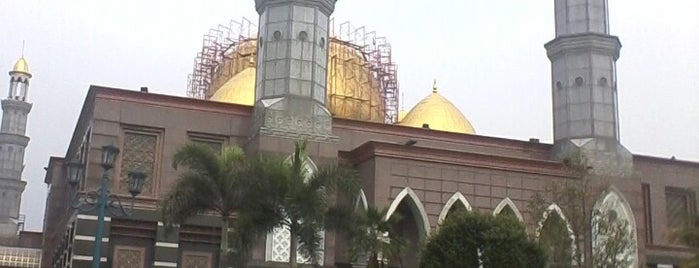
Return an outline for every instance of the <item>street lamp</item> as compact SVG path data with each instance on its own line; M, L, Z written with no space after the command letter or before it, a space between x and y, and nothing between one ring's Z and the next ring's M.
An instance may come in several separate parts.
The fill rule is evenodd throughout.
M130 171L128 175L128 190L131 195L130 207L126 208L122 205L121 199L117 195L111 194L108 188L109 172L114 166L116 158L120 151L118 147L111 145L104 145L102 149L101 165L103 169L103 173L100 188L81 193L78 193L78 188L81 181L84 177L84 164L74 161L66 163L67 182L70 186L72 199L71 206L74 209L85 212L97 210L98 216L93 255L92 267L96 268L100 267L101 249L105 211L114 216L131 216L134 205L135 197L141 193L144 182L147 176L145 173L138 171Z

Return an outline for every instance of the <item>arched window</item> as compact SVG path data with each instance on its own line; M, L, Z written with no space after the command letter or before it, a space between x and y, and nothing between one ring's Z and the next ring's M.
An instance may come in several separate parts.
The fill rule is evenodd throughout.
M472 209L471 205L467 200L464 195L457 191L447 202L444 206L439 216L438 224L441 224L449 215L451 213L458 210L462 210L471 211Z
M607 190L595 204L591 221L593 250L593 254L597 256L603 256L596 252L601 248L613 248L614 252L606 252L605 257L596 259L599 265L603 265L607 266L612 265L616 266L623 265L627 267L638 267L637 232L635 218L629 204L618 189L612 186Z
M390 219L397 212L401 219L393 226L392 230L407 241L410 241L402 251L401 256L397 256L389 260L389 264L401 261L404 263L416 263L419 252L418 245L426 239L431 229L428 217L424 208L417 194L411 188L406 187L398 194L392 202L385 216L385 220Z
M493 216L497 216L501 215L506 216L512 216L516 218L521 222L523 222L523 218L520 212L512 200L508 197L506 197L497 205L493 212Z
M289 262L290 254L289 256L291 234L287 225L283 227L274 228L272 232L267 235L266 248L266 260L273 262ZM310 178L318 170L314 163L308 156L304 156L302 160L302 167L305 172L306 179ZM323 266L324 254L324 231L320 234L323 238L321 242L321 247L319 257L319 264ZM312 263L297 250L297 263L302 264L309 264ZM290 165L294 155L291 155L284 161Z
M549 258L549 267L570 267L574 263L575 249L576 251L574 234L566 218L558 205L552 203L544 213L543 217L536 232L539 243L546 252Z

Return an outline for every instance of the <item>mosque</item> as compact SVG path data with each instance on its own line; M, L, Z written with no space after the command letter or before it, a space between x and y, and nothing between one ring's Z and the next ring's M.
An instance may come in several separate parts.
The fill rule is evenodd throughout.
M45 181L50 187L46 208L42 267L87 267L91 262L98 216L91 212L79 212L70 208L71 196L64 165L77 160L85 166L85 176L78 191L96 189L102 176L100 161L102 146L112 144L120 148L109 185L112 194L128 197L128 171L139 169L148 176L131 217L105 217L100 263L105 267L216 267L219 232L215 215L200 215L168 234L156 217L157 202L178 177L170 164L175 149L189 141L202 142L218 147L235 144L250 152L292 153L295 139L309 140L309 163L343 160L355 165L364 181L359 206L388 207L389 214L400 213L402 217L397 230L412 243L391 267L417 267L418 244L434 232L454 206L495 214L507 213L524 222L532 233L566 223L566 211L556 203L549 204L542 221L527 208L530 197L552 183L573 183L582 179L570 173L566 163L575 156L584 155L590 179L606 183L593 205L615 211L616 216L628 221L635 246L630 254L634 267L676 267L695 252L668 239L669 230L697 213L694 190L699 186L699 163L633 154L620 143L617 100L616 63L621 47L619 38L609 33L607 0L555 0L555 37L544 46L552 65L551 82L554 142L549 145L534 139L523 141L478 135L472 123L454 104L440 94L438 84L424 90L426 96L411 109L400 109L397 66L391 57L391 47L386 38L346 23L336 24L331 18L337 0L254 0L260 18L257 25L245 20L213 29L206 35L188 83L186 98L149 92L147 87L136 90L90 86L65 156L49 158ZM289 260L289 232L280 228L270 233L254 250L253 267L278 267ZM329 232L324 235L323 267L344 267L350 263L344 258L341 239Z

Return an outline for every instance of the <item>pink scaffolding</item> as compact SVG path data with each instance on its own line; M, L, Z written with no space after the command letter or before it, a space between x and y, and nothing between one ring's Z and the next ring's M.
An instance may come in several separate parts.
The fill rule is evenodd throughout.
M360 52L365 61L365 69L377 84L379 95L382 103L381 108L385 123L396 123L398 118L399 100L399 84L397 78L397 67L392 58L391 46L385 37L380 37L373 31L367 31L365 27L354 28L348 21L336 25L334 19L331 19L329 35L332 39L336 39L341 42L350 44ZM228 25L220 25L209 30L208 34L204 35L202 48L195 58L193 70L188 79L187 95L192 98L207 99L213 94L212 87L217 77L221 77L219 70L230 55L235 52L236 46L246 41L257 39L257 26L247 19L243 18L240 22L231 20ZM234 70L238 68L224 68L228 70ZM234 74L223 74L224 77Z

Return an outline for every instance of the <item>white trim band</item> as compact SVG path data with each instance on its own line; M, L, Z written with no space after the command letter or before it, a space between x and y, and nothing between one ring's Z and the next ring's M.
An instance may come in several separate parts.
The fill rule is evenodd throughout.
M162 242L156 242L155 245L157 247L178 248L179 246L179 244L178 243Z
M177 267L177 263L171 262L155 261L154 264L155 267Z
M78 219L88 220L92 220L96 221L98 220L98 216L93 215L79 214L77 216ZM109 222L111 221L111 217L105 216L104 219L105 222Z
M93 257L92 256L82 255L73 255L72 258L73 260L88 261L92 261L93 259ZM107 262L107 258L105 257L101 257L100 260L100 262Z
M88 241L95 241L95 237L94 236L76 235L75 236L75 240ZM103 243L107 243L109 242L109 238L107 237L103 237L102 240Z

